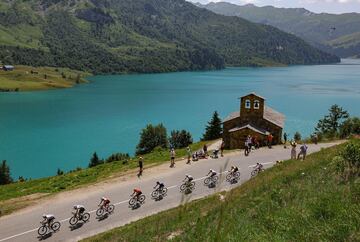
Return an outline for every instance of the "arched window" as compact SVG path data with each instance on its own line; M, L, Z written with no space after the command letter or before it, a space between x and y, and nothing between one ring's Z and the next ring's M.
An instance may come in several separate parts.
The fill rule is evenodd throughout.
M245 107L246 109L250 109L251 107L251 102L248 98L245 102Z
M260 107L260 101L259 100L255 100L254 103L254 109L259 109Z

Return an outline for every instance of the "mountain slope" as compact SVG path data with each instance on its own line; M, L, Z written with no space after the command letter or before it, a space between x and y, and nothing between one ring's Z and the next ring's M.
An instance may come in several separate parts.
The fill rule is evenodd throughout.
M20 64L61 66L98 73L127 72L158 72L222 68L226 65L260 66L270 64L313 64L337 62L338 58L315 49L300 39L270 26L255 24L236 17L225 17L197 7L183 0L139 0L135 1L117 0L9 0L0 4L0 61Z
M277 8L270 6L260 7L250 4L242 6L224 2L220 2L218 3L210 3L206 5L197 4L197 6L210 10L216 13L228 16L238 16L253 22L271 25L289 33L292 33L302 38L317 47L343 57L353 56L360 53L356 43L360 41L359 36L351 42L344 49L328 42L360 31L360 14L356 13L337 14L328 14L324 13L318 14L309 11L305 9L295 8Z

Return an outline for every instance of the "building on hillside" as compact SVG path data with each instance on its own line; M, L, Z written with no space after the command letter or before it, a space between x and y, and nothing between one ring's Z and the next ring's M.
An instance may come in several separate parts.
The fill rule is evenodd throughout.
M281 143L282 131L284 126L285 116L282 114L266 106L264 98L254 93L251 93L240 98L240 111L232 112L223 122L223 137L226 148L236 149L237 148L244 148L247 135L255 136L261 145L265 145L268 137L270 133L273 137L273 144L277 144Z
M15 69L14 66L10 65L3 65L2 69L5 71L11 71Z

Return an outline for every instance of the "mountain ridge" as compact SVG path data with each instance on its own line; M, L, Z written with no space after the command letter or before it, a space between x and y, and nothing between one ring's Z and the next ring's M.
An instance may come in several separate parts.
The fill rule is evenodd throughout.
M320 64L340 61L337 57L315 49L300 39L270 26L255 24L237 17L227 17L196 7L192 4L183 0L139 0L135 2L110 0L11 0L0 4L0 60L11 63L37 66L42 65L58 66L97 73L160 72L211 69L222 69L225 65L242 66L257 66L287 64Z
M286 32L294 34L310 43L314 46L330 53L332 53L344 58L360 54L360 49L359 38L355 39L350 45L332 45L332 41L360 31L360 13L331 14L327 13L315 13L303 8L278 8L271 6L258 7L254 5L240 5L224 2L213 3L213 2L205 5L196 2L196 6L210 10L216 13L228 16L236 16L241 17L253 22L271 25L280 29Z

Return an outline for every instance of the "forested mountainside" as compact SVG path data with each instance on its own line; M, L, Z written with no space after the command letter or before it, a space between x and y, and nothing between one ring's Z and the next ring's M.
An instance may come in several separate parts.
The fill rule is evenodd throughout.
M277 8L270 6L260 7L250 4L241 6L225 2L219 2L217 3L210 3L206 5L196 4L198 6L212 11L216 13L228 16L238 16L253 22L267 24L278 28L286 32L294 34L307 41L314 46L323 50L337 55L343 57L355 57L360 55L360 13L332 14L323 13L319 14L314 13L302 8Z
M256 66L286 64L319 64L339 61L338 57L317 50L299 38L270 26L255 24L241 18L219 15L205 9L201 9L183 0L10 0L0 2L0 62L7 63L40 66L58 66L97 73L148 72L160 72L222 68L226 65L247 66Z

